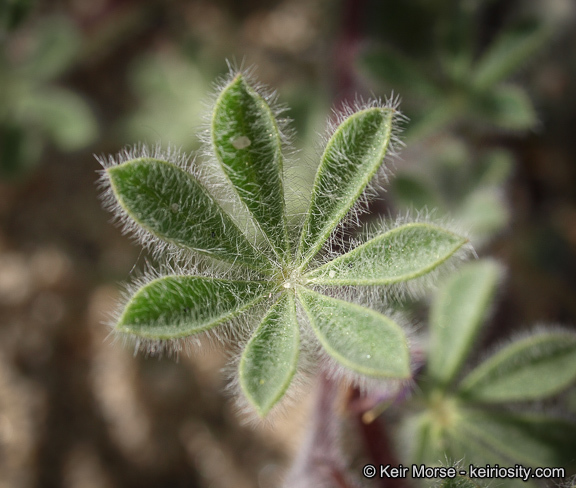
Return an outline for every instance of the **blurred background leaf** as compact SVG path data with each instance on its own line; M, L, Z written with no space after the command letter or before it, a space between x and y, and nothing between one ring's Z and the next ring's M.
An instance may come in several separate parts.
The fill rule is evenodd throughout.
M89 105L85 99L67 88L58 85L57 78L63 75L73 64L79 55L82 41L80 34L72 22L63 16L53 16L37 21L35 28L27 33L16 33L14 37L1 44L0 63L0 97L2 104L0 111L0 126L4 126L0 156L0 178L20 178L38 163L44 144L51 143L63 151L74 151L85 147L96 139L98 132L98 124Z

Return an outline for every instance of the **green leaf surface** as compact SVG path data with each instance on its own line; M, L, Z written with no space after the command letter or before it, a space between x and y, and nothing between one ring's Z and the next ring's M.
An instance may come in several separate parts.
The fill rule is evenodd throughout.
M266 415L285 393L289 386L297 366L299 350L299 327L296 317L294 297L292 293L284 293L277 302L269 311L250 340L243 353L240 365L240 383L243 390L261 416Z
M121 205L138 224L151 233L163 240L214 258L234 263L242 263L255 267L261 267L264 261L238 228L204 188L191 174L168 162L150 158L138 158L108 169L113 191Z
M312 327L320 342L329 355L351 370L368 376L386 378L408 378L410 374L410 367L407 342L404 332L396 323L386 316L361 306L337 299L300 287L297 292Z
M489 123L506 130L526 130L532 128L535 124L537 120L536 114L529 98L523 89L516 86L508 85L502 85L495 88L488 93L478 96L472 100L472 106L470 110L482 119Z
M463 412L457 431L460 439L469 444L477 444L484 447L495 456L500 456L503 466L507 460L510 466L519 463L528 466L561 466L569 468L575 464L576 440L576 423L546 415L538 414L525 414L502 412L468 410ZM467 462L475 462L467 457Z
M551 34L551 28L541 21L530 20L521 22L506 29L492 44L476 65L474 77L474 83L477 88L483 89L503 80L511 75L524 64L530 61L537 51L545 45Z
M433 270L455 253L468 240L439 227L424 223L411 223L394 229L372 239L340 257L306 274L305 277L312 282L325 285L387 285L405 281L419 277Z
M501 272L499 267L494 261L484 260L468 264L461 268L460 273L453 275L440 289L432 306L431 315L430 348L428 366L428 374L441 385L446 386L453 380L464 362L476 338L480 328L487 315Z
M223 170L236 191L264 233L268 241L279 256L283 256L287 248L287 238L283 184L283 160L281 148L281 136L274 116L266 101L253 89L247 84L243 76L238 74L224 89L217 100L212 121L212 139L215 152Z
M307 264L317 253L335 228L356 202L380 166L386 153L390 141L395 110L391 108L372 107L355 113L340 124L330 139L321 160L314 182L310 206L302 233L299 250L303 265Z
M270 289L264 283L253 281L225 280L193 276L167 276L154 280L140 288L129 301L116 326L116 330L145 338L160 339L172 339L184 337L207 330L236 316L262 299Z
M467 397L476 401L492 402L524 401L544 398L559 392L576 382L576 334L568 331L544 331L512 343L483 362L464 379L460 387L460 392Z

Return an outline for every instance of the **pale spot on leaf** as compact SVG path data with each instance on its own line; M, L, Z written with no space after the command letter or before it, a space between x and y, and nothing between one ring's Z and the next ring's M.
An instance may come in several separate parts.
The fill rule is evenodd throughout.
M244 136L236 137L232 142L233 147L238 150L246 148L250 146L251 145L251 141L248 137Z

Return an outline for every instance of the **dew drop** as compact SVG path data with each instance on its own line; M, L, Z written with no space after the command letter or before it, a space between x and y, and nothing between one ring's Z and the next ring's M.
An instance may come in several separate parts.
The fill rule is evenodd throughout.
M336 271L334 270L330 270L329 273L329 278L334 278L336 274Z
M251 145L251 141L248 137L244 136L238 136L240 137L235 138L232 142L233 147L238 150L246 148L250 146Z

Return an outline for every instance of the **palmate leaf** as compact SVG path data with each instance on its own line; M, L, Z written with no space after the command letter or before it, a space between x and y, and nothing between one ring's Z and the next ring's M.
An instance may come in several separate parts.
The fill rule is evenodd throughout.
M498 265L492 261L485 260L469 264L461 269L460 273L451 277L440 290L433 304L431 312L431 326L430 351L428 365L428 374L440 385L447 386L461 368L471 348L481 326L486 317L501 272Z
M118 331L152 339L174 339L189 336L209 329L236 316L262 299L271 287L259 281L247 281L216 279L194 276L166 276L154 280L140 288L129 301L116 326Z
M299 327L296 318L295 300L292 294L285 292L281 296L277 303L270 309L243 352L239 370L240 383L247 396L257 409L260 415L265 415L285 393L291 381L296 369L299 352Z
M304 267L315 256L332 232L356 202L380 166L387 151L392 133L393 122L396 112L393 108L372 107L355 113L340 124L330 139L322 157L314 182L310 206L303 228L299 248L299 255Z
M472 400L486 402L498 402L523 401L544 398L559 392L576 382L576 334L568 331L543 331L539 333L514 342L483 362L464 379L459 389L461 394Z
M242 74L238 74L222 91L216 103L213 115L211 131L213 147L222 168L235 190L254 218L274 250L282 258L287 250L287 234L285 216L284 194L282 181L283 159L281 148L281 137L276 120L265 99L247 84Z
M396 109L373 104L346 117L336 129L325 150L315 179L309 211L304 217L299 233L288 234L284 195L280 124L260 92L248 84L243 74L235 74L215 102L211 128L211 152L238 201L259 231L254 235L251 224L242 230L235 222L242 221L227 213L214 196L222 194L221 188L207 188L214 180L197 176L194 167L187 167L179 159L144 153L108 164L104 161L106 181L122 210L122 220L148 247L158 243L150 235L167 244L177 267L185 268L191 258L198 277L183 271L181 275L155 276L129 299L115 330L152 341L170 341L201 333L239 316L247 322L260 321L240 358L238 384L258 413L264 417L285 394L297 369L300 349L300 327L309 324L321 347L341 366L336 372L358 380L363 375L375 380L403 380L411 378L407 336L395 321L373 310L324 295L308 287L320 286L389 285L416 278L433 271L465 244L466 239L431 224L407 224L376 237L338 259L312 270L310 264L337 226L351 210L379 168L389 146ZM296 311L301 311L303 323L299 323ZM197 255L213 258L196 260ZM257 249L248 236L259 243ZM191 250L178 256L181 249Z
M471 412L463 409L461 404L454 403L452 408L438 416L440 412L431 410L412 417L405 421L401 432L404 438L412 441L410 446L410 462L418 465L423 464L430 466L445 465L446 462L457 461L463 470L467 471L469 465L480 466L491 465L514 466L513 457L505 456L490 443L486 443L470 431L470 423L477 420L475 416L477 412ZM508 478L503 485L494 484L494 479L490 478L489 486L521 487L532 488L536 486L532 483L520 484ZM513 418L505 415L504 419ZM544 446L549 445L545 442ZM444 415L449 412L448 416Z
M368 241L349 252L306 274L305 278L313 283L325 285L388 285L413 279L428 273L443 263L468 241L467 239L433 225L422 223L411 223L389 231Z
M254 267L262 267L266 263L230 218L214 200L202 185L189 173L169 162L151 158L138 158L107 169L113 191L118 201L131 218L142 227L162 240L220 260L236 263L241 263Z
M410 377L410 370L408 350L405 334L399 326L389 318L374 311L351 303L326 296L304 288L298 288L297 293L310 322L312 328L325 350L340 363L354 371L368 376L377 377L406 378Z

